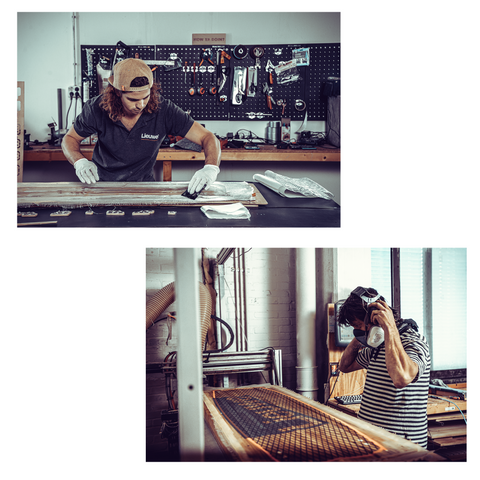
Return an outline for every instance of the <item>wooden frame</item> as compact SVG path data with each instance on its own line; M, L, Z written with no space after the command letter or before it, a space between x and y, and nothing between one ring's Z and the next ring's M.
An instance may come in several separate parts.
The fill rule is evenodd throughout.
M444 461L445 459L424 449L416 444L380 428L319 403L285 388L267 384L265 385L256 385L255 388L267 388L291 397L320 411L348 426L366 437L368 441L380 446L375 452L367 457L363 456L348 458L337 458L330 461ZM220 390L234 390L232 389L216 389L204 392L204 409L205 419L220 447L231 460L240 461L270 461L275 460L271 455L260 447L253 439L245 438L231 425L217 408L213 399L214 392ZM239 388L252 388L252 386Z
M100 182L89 185L78 182L40 182L38 183L22 183L17 186L17 204L18 208L27 207L49 207L78 208L92 206L176 206L193 206L198 207L208 204L225 204L235 202L240 202L248 207L256 207L260 205L267 205L267 202L254 184L250 184L253 188L253 200L239 200L232 197L218 197L213 190L205 190L205 195L194 201L180 195L186 190L188 182Z

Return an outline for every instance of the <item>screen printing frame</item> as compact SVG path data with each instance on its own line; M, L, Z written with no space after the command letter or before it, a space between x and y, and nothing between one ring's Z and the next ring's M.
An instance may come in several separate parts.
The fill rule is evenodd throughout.
M316 409L351 428L379 446L375 452L367 456L360 456L348 458L341 456L328 461L446 461L443 457L430 452L414 443L364 421L329 407L282 387L267 384L261 385L238 387L242 389L253 388L267 388L288 396ZM251 439L240 434L225 417L215 404L214 397L216 391L231 391L236 389L213 389L204 392L203 396L205 421L210 428L220 447L228 458L234 461L277 461L272 456Z

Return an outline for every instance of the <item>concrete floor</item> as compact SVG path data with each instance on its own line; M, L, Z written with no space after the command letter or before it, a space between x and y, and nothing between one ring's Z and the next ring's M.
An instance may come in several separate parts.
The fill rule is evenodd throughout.
M178 443L175 448L169 448L169 442L167 438L160 438L160 427L158 427L158 436L153 444L147 444L146 451L146 462L179 462L180 458L178 450ZM210 429L208 425L204 422L204 461L229 461L225 457ZM168 410L168 403L165 398L165 402L161 404L159 408L162 410Z
M169 449L168 439L160 439L156 438L154 444L147 444L146 451L146 462L176 462L180 461L178 450ZM204 461L211 462L219 461L224 462L232 461L230 457L225 456L218 444L208 425L204 422ZM161 410L168 410L168 403L165 398L165 402L158 407L157 408ZM230 378L230 387L237 387L237 380L234 378ZM215 387L204 386L204 390L209 390ZM255 386L262 382L260 378L260 382L248 386ZM265 386L270 384L264 383L261 384ZM160 437L160 427L158 427L159 435Z
M176 462L180 461L178 449L173 451L169 450L168 439L162 439L159 443L154 446L148 446L146 453L146 462ZM230 461L224 455L211 431L206 423L204 423L205 436L204 454L204 461L210 462L221 461L221 462Z

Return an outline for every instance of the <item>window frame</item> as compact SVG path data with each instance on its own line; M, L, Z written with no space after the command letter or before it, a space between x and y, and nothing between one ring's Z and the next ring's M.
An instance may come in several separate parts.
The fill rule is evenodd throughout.
M432 345L433 331L433 293L432 270L432 248L423 248L423 288L424 302L423 306L424 312L424 335L429 345ZM391 290L392 305L398 312L401 317L401 286L400 273L401 267L400 262L401 248L390 248ZM441 379L446 382L451 383L462 383L466 382L466 368L458 368L460 369L431 370L431 379Z

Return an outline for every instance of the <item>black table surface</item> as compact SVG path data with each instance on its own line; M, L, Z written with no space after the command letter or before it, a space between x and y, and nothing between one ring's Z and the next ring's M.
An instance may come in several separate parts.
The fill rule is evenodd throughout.
M37 217L18 217L17 223L25 227L30 223L33 228L37 223L48 222L57 222L50 226L63 227L154 227L164 228L169 227L238 227L242 228L257 227L273 228L278 227L340 227L340 206L332 200L317 198L285 198L256 182L256 186L269 204L250 208L251 219L210 219L197 207L179 207L159 206L145 207L115 207L125 213L121 216L107 216L105 212L113 207L93 207L93 215L84 214L90 207L71 209L71 214L66 217L51 217L50 214L59 210L59 208L43 208L37 207L21 208L18 212L37 212ZM153 214L146 216L133 215L134 211L153 209ZM172 211L176 211L176 215L168 215ZM45 227L50 225L38 225Z

